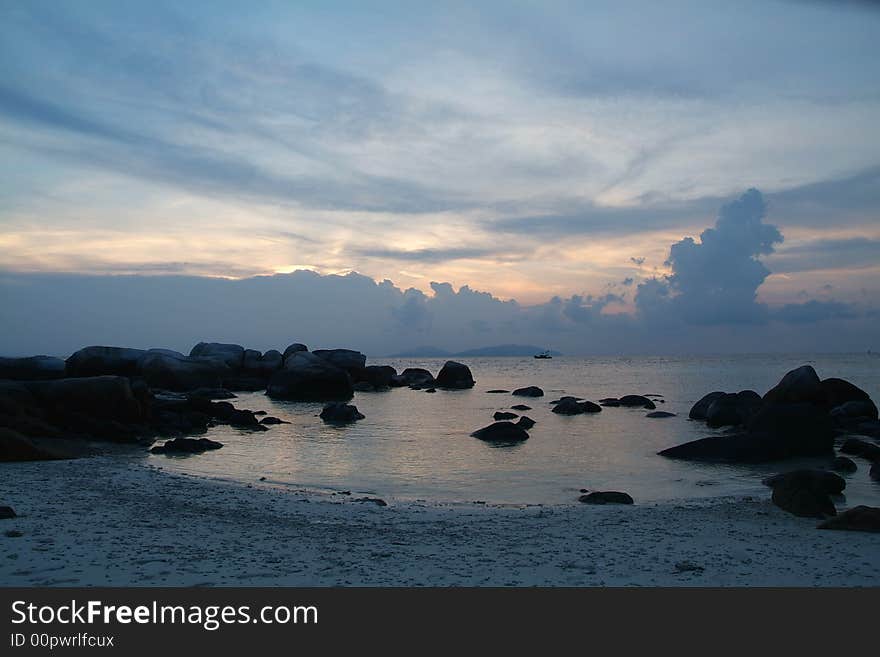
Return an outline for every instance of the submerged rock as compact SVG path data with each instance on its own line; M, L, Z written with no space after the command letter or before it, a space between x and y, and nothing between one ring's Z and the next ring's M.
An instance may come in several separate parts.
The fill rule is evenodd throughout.
M653 411L646 414L646 418L662 418L675 417L676 415L675 413L663 411Z
M846 511L821 523L818 527L820 529L854 531L880 532L880 508L860 505Z
M496 421L501 420L511 420L517 417L517 413L498 411L494 413L493 417Z
M17 517L17 515L14 510L11 506L0 506L0 519L11 519Z
M618 399L620 406L629 407L639 407L652 410L656 408L656 406L653 401L641 395L626 395Z
M344 402L334 402L325 406L320 414L321 419L328 423L339 424L344 424L354 422L365 418L365 416L359 412L356 406L343 403Z
M529 386L514 390L512 394L515 396L532 397L540 397L544 396L544 391L540 387L534 386Z
M552 410L553 413L565 415L577 415L587 413L594 413L601 412L602 408L598 405L589 401L578 402L575 398L566 397L559 400Z
M628 494L624 492L614 491L595 491L579 497L578 501L582 503L603 505L606 504L634 504L633 498Z
M262 418L259 422L264 425L270 425L289 424L290 422L282 420L279 418L272 416L267 416Z
M524 411L531 410L533 409L529 406L522 404L519 404L511 406L511 409L519 411Z
M464 389L471 388L476 384L470 370L466 365L453 361L447 361L442 368L436 378L436 386L439 387L453 389Z
M510 392L509 390L501 389L493 389L487 391L486 390L487 394L509 394Z
M205 438L194 439L190 438L176 438L167 441L162 445L154 446L150 451L155 454L193 454L222 448L224 444Z
M473 432L471 436L475 437L482 440L493 442L519 442L529 439L529 433L522 427L508 421L499 421Z
M839 456L834 458L829 466L831 470L838 472L851 473L858 470L856 463L847 457Z

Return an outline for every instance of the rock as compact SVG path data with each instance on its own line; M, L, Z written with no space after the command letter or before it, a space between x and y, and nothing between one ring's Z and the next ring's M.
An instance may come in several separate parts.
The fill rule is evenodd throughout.
M640 407L653 410L656 407L653 401L641 395L626 395L618 399L619 404L624 407Z
M880 461L873 462L869 471L869 478L874 481L880 481Z
M424 391L427 393L435 393L437 392L436 388L429 388Z
M238 397L230 391L223 388L196 388L188 393L189 396L196 397L200 397L212 400L224 400Z
M872 420L864 421L856 424L854 428L856 433L869 436L876 438L880 438L880 422Z
M544 391L540 388L536 386L529 386L527 387L521 388L514 390L512 394L515 396L532 397L540 397L544 396Z
M285 362L284 367L273 375L269 382L266 393L270 398L293 400L348 400L354 395L351 378L346 371L335 366L327 360L309 352L300 351L292 354Z
M602 407L621 407L620 401L615 398L611 399L607 399L599 402Z
M773 503L788 512L801 517L822 517L836 515L836 510L830 496L838 494L845 488L845 481L836 474L819 470L797 470L769 477L764 483L773 489L772 499Z
M107 375L128 376L136 376L140 371L140 361L148 352L144 350L117 347L97 346L89 346L77 351L66 360L66 377L91 377Z
M356 406L343 403L344 402L335 402L329 404L324 407L320 415L321 419L328 423L339 424L351 423L365 418L365 416L359 412Z
M70 378L45 381L27 382L27 387L37 402L53 417L68 416L72 414L85 415L93 418L110 419L131 422L143 419L144 412L139 402L134 396L129 379L121 376L96 376L94 377Z
M726 393L719 391L714 391L706 395L694 404L689 413L690 419L705 420L709 406L718 398L726 394Z
M493 417L496 421L503 420L511 420L517 417L517 413L498 411L494 413Z
M872 532L880 532L880 508L860 505L846 511L836 516L826 520L818 526L819 529Z
M166 441L163 445L154 446L150 451L155 454L194 454L222 448L224 444L205 438L193 439L184 437Z
M517 422L516 425L526 430L530 430L531 428L535 426L536 422L532 419L527 416L521 416Z
M582 503L603 505L606 504L634 504L633 498L628 494L624 492L614 491L595 491L579 497L578 501Z
M400 374L393 378L393 384L399 386L430 386L434 384L434 376L428 371L421 368L407 368Z
M40 355L31 357L13 358L0 358L0 379L19 380L46 380L64 378L66 365L64 360L54 357Z
M519 411L524 411L531 410L533 409L529 406L522 404L519 404L511 406L511 409Z
M283 364L287 362L288 357L295 353L304 352L308 352L308 348L306 345L299 343L293 343L286 348L282 354L282 358Z
M832 408L830 412L831 416L843 422L847 422L856 418L868 418L876 421L878 417L878 410L875 404L870 400L851 400L843 403Z
M804 403L823 404L825 396L822 389L821 382L813 367L809 365L804 365L787 373L778 384L764 395L763 399L765 403Z
M312 353L339 368L346 371L352 375L359 373L365 368L366 356L360 352L347 349L330 349L328 350L316 350Z
M29 438L11 429L4 427L0 427L0 462L8 462L56 460L70 457L59 450L45 448L37 445Z
M487 391L486 390L487 394L509 394L510 392L509 390L501 389L493 389Z
M764 484L771 488L779 486L792 486L800 488L808 488L817 492L829 495L841 494L846 486L846 481L835 473L817 469L800 469L774 475L763 480Z
M492 442L519 442L529 439L529 433L522 427L508 421L499 421L473 432L471 436L475 437L482 440Z
M845 380L837 378L830 378L820 381L820 387L824 403L829 407L833 408L849 402L871 402L870 396L863 390L851 383ZM877 420L877 411L875 405L873 417Z
M880 446L871 443L859 438L850 437L845 439L840 448L841 453L863 457L871 461L880 461Z
M851 473L857 471L857 464L847 457L839 456L834 458L829 467L832 471L838 472Z
M436 386L439 387L453 389L463 389L472 388L475 384L470 370L466 365L453 361L447 361L442 368L436 378Z
M245 350L241 345L220 343L209 343L201 342L194 346L190 353L190 358L197 358L222 362L233 371L241 369L243 365Z
M152 387L175 391L188 391L203 388L217 389L222 387L221 375L229 371L228 366L220 360L204 360L197 358L185 357L181 358L157 352L148 352L140 362L140 371L145 381Z
M602 410L600 406L592 402L588 401L579 402L574 398L568 397L564 397L556 404L552 410L553 413L565 415L577 415L587 413L596 413Z
M11 519L17 517L17 515L14 510L11 506L0 506L0 519Z
M646 414L646 418L663 418L674 417L677 415L674 413L663 411L654 411Z
M244 353L242 364L242 372L258 378L266 379L283 366L283 356L278 350L269 350L262 354L255 350L247 349Z
M285 421L273 416L264 416L259 422L264 425L270 425L289 424L289 422Z
M734 426L746 423L762 404L762 399L755 391L745 390L738 393L723 394L715 398L711 403L706 411L706 419L708 426L715 428L726 426Z
M689 561L681 561L675 563L674 566L675 570L680 573L687 572L698 572L706 570L704 567Z
M835 430L832 420L821 407L806 403L765 403L755 412L746 424L748 432L769 435L779 443L787 446L792 452L792 456L819 456L829 453L833 448Z
M376 389L379 389L391 387L397 375L395 368L385 365L372 365L364 368L360 374L361 380L370 384Z
M375 386L370 383L365 381L361 381L353 384L353 390L357 392L375 392L376 390Z

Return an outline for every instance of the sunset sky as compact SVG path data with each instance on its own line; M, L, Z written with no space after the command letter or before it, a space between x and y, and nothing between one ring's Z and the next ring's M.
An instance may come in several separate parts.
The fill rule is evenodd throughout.
M843 335L854 350L872 346L880 301L880 9L861 2L442 2L49 2L0 0L0 283L6 291L47 274L162 277L166 274L237 279L306 269L321 275L356 273L396 289L391 311L435 301L438 293L479 290L495 308L516 299L517 316L558 306L569 323L621 314L658 327L668 316L691 325L762 325L745 348L795 325L818 336ZM460 346L546 336L536 328L513 335L492 327L517 321L502 315L476 320L463 305L461 317L482 322ZM452 338L425 330L403 343L450 343ZM52 348L48 343L24 341L11 349ZM554 343L576 345L578 333Z

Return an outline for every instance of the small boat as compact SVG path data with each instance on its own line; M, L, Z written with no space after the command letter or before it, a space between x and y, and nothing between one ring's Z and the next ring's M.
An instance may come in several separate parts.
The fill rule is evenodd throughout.
M534 356L535 359L552 359L552 357L548 349L543 352L535 355Z

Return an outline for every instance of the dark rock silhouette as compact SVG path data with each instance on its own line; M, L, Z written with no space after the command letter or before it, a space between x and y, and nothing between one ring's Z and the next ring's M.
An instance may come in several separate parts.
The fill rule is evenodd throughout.
M0 427L0 462L51 460L70 458L70 455L65 453L61 450L48 448L35 444L33 440L7 427Z
M773 489L772 498L773 503L788 512L801 517L823 517L836 515L836 510L830 496L841 493L845 487L845 481L836 474L820 470L797 470L769 477L764 483Z
M292 354L284 363L284 367L273 375L269 382L266 393L270 398L307 401L336 400L348 400L354 395L351 378L346 371L332 364L329 360L308 352L299 351Z
M453 361L447 361L437 376L435 381L437 387L452 389L464 389L471 388L476 384L470 370L466 365Z
M429 371L421 368L407 368L401 373L393 378L393 385L402 386L433 386L435 382L434 377Z
M32 357L16 358L0 358L0 379L32 381L37 380L48 380L62 378L66 375L66 365L64 360L54 357L41 355Z
M529 438L528 432L522 427L508 421L499 421L473 432L471 436L490 442L520 442Z
M214 450L222 448L224 444L205 438L194 439L193 438L177 438L166 441L163 445L154 446L150 451L155 454L198 454L210 450Z
M577 415L587 413L596 413L602 410L601 406L589 401L585 401L581 402L572 397L562 397L554 406L552 410L553 413L564 415Z
M521 416L516 423L517 426L521 427L526 430L530 430L531 428L535 426L536 422L532 419L527 416Z
M718 398L726 394L726 393L719 391L714 391L707 394L694 404L689 413L690 419L705 420L709 406Z
M510 392L509 390L501 389L493 389L487 391L486 390L487 394L509 394Z
M533 409L529 406L522 404L512 405L511 408L513 410L520 411L524 411L531 410Z
M302 352L308 352L308 348L306 345L299 343L294 343L286 347L282 355L283 359L283 363L287 361L288 357L295 353Z
M89 346L76 351L66 361L66 377L88 377L108 375L127 376L137 376L140 371L140 361L148 352L144 350L118 347L100 346Z
M540 387L534 386L529 386L527 387L521 388L514 390L512 394L515 396L531 397L535 398L544 396L544 391Z
M794 403L803 402L813 404L821 404L825 401L820 379L812 366L804 365L787 373L780 382L766 393L763 398L765 403Z
M360 352L354 350L344 349L327 349L323 350L316 350L311 353L318 357L323 359L354 376L358 375L365 368L366 356Z
M608 504L625 504L629 505L634 504L633 498L628 494L624 492L614 491L594 491L578 497L578 501L582 503L603 505Z
M222 360L203 360L198 358L178 357L158 352L146 353L139 363L140 372L146 382L152 387L175 391L186 391L202 388L222 388L222 375L229 372L228 366Z
M259 420L260 424L266 425L270 425L289 424L289 422L285 421L273 416L265 416Z
M334 402L325 406L320 415L321 419L328 423L337 424L345 424L357 421L365 418L365 416L359 412L356 406L351 405L340 402Z
M639 407L652 410L656 408L656 407L653 401L641 395L626 395L618 399L620 406L629 407Z
M245 350L241 345L233 344L200 342L191 349L190 357L221 362L234 371L242 368L244 360Z
M857 466L855 462L848 458L843 456L838 456L832 460L829 466L830 469L836 472L852 473L858 470Z
M517 417L517 413L498 411L494 413L493 417L496 421L505 420L511 420Z
M14 510L11 506L7 506L3 505L5 506L0 506L0 519L11 519L17 517L17 515Z
M663 411L653 411L646 414L646 418L663 418L674 417L677 415L674 413Z
M758 393L750 390L745 390L737 393L725 393L715 398L709 405L706 411L705 418L708 426L715 428L745 424L755 413L762 403L762 398Z
M372 365L364 368L361 374L361 381L370 384L375 389L388 388L392 386L397 375L395 368L385 365Z
M880 532L880 508L859 505L825 521L818 526L819 529L874 532Z

